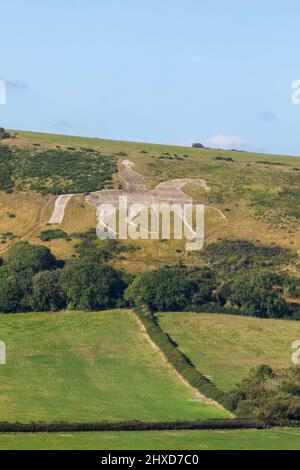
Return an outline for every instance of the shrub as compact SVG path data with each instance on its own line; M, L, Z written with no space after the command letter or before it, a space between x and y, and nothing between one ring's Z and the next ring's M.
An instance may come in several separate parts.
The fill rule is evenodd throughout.
M125 299L134 305L148 305L150 309L156 311L160 310L165 311L181 311L199 307L203 304L211 302L215 285L215 278L211 271L207 269L190 269L180 266L174 267L165 267L158 270L142 274L136 277L128 288L125 293Z
M125 287L125 283L119 273L114 269L105 265L100 265L96 262L83 260L72 260L67 263L62 273L63 286L66 292L68 308L76 310L98 310L120 306L122 303L123 294Z
M227 157L217 156L215 159L217 160L229 162L234 162L234 159L231 157Z
M7 264L13 273L21 272L26 270L31 272L34 274L40 271L55 269L57 268L57 261L49 249L43 246L30 244L27 242L17 242L9 251L6 260Z
M237 416L250 417L272 423L279 424L290 421L294 422L300 419L300 368L295 367L274 372L268 365L261 365L249 371L249 375L240 382L234 389L226 393L225 402Z
M263 271L252 271L236 277L227 287L228 291L226 295L229 303L239 308L247 315L265 318L282 318L290 312L287 304L283 298L284 289L283 288L283 280L281 276Z
M33 278L32 306L33 310L40 311L54 311L66 308L66 294L63 290L61 283L61 272L58 270L54 271L47 271L41 272L36 274Z
M41 240L46 242L57 239L64 239L70 242L71 238L67 233L60 229L48 229L50 230L46 230L40 233L39 237Z
M9 266L4 265L0 269L0 311L4 313L14 313L20 311L26 311L29 307L28 299L31 293L31 283L32 277L30 271L16 272L12 272Z

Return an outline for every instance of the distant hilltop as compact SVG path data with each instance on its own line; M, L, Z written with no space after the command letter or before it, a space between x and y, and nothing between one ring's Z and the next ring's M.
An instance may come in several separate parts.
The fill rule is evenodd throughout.
M199 143L193 143L192 147L195 148L205 148L203 144Z
M201 143L193 143L192 146L193 148L204 149L210 148L212 147L207 147L205 146ZM247 150L235 149L225 149L229 151L243 152L247 152ZM224 150L222 149L218 148L214 148L214 150Z

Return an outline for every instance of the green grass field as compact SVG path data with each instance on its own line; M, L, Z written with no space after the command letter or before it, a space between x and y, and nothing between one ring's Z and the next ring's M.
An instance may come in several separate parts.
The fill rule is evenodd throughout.
M136 420L146 421L188 419L186 420L226 417L227 413L215 407L193 400L193 392L180 382L175 374L152 347L141 331L132 312L128 311L111 311L96 313L21 314L0 316L0 338L7 344L7 364L0 367L0 421L55 421L59 420L80 422Z
M300 322L294 321L262 319L227 315L213 314L181 313L163 313L158 315L162 328L175 340L179 347L192 361L199 370L210 378L221 389L227 390L233 387L242 377L246 375L250 368L263 363L268 364L276 369L287 367L291 365L291 343L300 338Z
M202 431L146 432L123 432L56 434L0 434L0 450L118 450L234 450L300 450L300 429L272 429L267 430Z

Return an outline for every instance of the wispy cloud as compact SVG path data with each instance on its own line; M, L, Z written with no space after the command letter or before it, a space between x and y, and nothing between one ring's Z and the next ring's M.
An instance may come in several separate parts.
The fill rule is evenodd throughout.
M23 91L21 92L27 91L31 88L29 86L27 83L17 80L7 80L4 78L0 77L5 83L7 88L8 89L14 91Z
M271 110L266 110L262 112L260 118L261 116L261 120L265 122L271 122L277 120L277 117L275 113Z
M191 57L189 60L189 62L196 64L201 64L203 65L208 63L208 60L202 57L200 57L194 56L196 57Z
M205 139L203 142L204 145L208 147L217 148L228 150L231 149L244 150L249 149L250 146L248 141L243 138L237 136L233 136L222 134L217 134L217 135L211 138Z
M70 123L67 121L59 121L57 122L56 122L52 125L55 127L70 127Z
M222 134L218 134L213 137L204 139L205 138L199 138L182 140L174 142L173 141L173 145L176 145L185 147L189 147L193 145L193 143L202 143L206 147L217 148L227 150L233 149L242 150L249 150L251 147L250 143L245 139L237 136L233 136Z
M70 127L70 123L67 121L63 120L58 122L57 122L53 124L53 127L58 128L68 128Z

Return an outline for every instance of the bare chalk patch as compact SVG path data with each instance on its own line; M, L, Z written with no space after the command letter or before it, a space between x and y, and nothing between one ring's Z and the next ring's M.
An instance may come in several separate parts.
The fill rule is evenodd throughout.
M69 201L73 196L73 194L69 194L71 195L61 195L56 199L53 213L49 221L50 224L60 224L63 222L65 214L65 210L67 205Z

